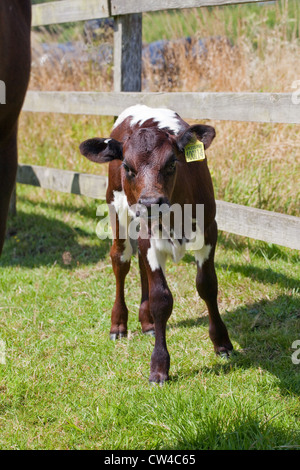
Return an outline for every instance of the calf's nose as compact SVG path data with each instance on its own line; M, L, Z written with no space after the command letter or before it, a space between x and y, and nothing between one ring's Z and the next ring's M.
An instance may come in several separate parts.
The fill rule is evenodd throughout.
M137 216L148 216L153 215L155 214L151 214L152 206L158 207L164 204L168 206L170 205L168 198L164 196L151 196L147 197L141 197L138 201L138 205Z
M160 196L156 197L141 197L138 202L140 205L144 206L148 209L151 208L152 205L159 205L165 204L169 205L169 201L167 197L163 196Z

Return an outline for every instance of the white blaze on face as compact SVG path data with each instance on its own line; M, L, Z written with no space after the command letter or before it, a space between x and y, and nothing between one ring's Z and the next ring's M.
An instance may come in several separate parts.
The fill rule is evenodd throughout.
M120 114L113 127L115 128L124 121L127 117L131 117L130 125L133 126L137 124L141 125L149 119L153 119L157 125L159 129L167 128L174 132L175 135L179 133L183 130L182 124L177 114L173 111L168 109L162 108L151 108L147 106L143 105L136 105L126 109Z

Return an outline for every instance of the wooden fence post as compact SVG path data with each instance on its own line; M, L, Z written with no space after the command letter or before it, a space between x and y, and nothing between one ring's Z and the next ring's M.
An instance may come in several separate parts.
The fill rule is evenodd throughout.
M133 91L141 92L142 66L142 14L136 14L124 15L114 17L115 24L114 29L114 91L118 92L124 91L128 92Z

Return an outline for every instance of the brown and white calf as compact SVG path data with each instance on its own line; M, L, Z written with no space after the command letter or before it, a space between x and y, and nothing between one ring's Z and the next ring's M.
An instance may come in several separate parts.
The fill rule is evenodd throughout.
M209 334L217 354L229 354L232 348L226 327L220 316L217 303L217 279L214 266L214 256L217 237L217 227L215 219L216 208L212 183L205 155L198 161L187 162L185 150L190 143L202 142L205 150L209 147L215 136L214 128L206 125L196 125L190 126L173 111L166 109L153 109L143 105L136 105L125 110L116 121L110 138L96 138L87 140L80 145L80 151L87 158L97 163L109 162L109 180L106 198L110 208L111 218L116 217L113 243L110 254L116 281L116 297L112 311L110 335L112 340L126 336L128 313L124 296L124 287L125 279L130 267L130 259L133 252L131 240L119 235L130 216L134 218L140 215L140 207L146 208L148 216L146 223L150 223L151 217L150 208L154 205L171 207L175 204L183 209L185 205L191 205L193 222L197 224L196 215L196 205L204 205L203 245L196 248L194 254L197 264L196 287L201 298L206 302L209 314ZM172 226L168 237L163 239L152 238L150 228L145 236L138 238L138 251L142 293L139 315L142 331L149 334L155 334L155 345L151 359L150 382L162 383L168 379L170 359L166 343L166 325L172 311L173 299L167 283L164 270L166 258L170 255L176 261L182 256L190 239L183 233L181 239L174 239Z

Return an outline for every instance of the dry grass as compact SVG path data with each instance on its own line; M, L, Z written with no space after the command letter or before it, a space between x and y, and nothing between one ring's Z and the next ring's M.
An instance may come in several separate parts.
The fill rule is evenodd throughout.
M144 78L147 80L149 91L192 91L196 92L207 91L240 92L292 92L292 82L300 76L300 62L295 59L299 55L300 47L298 41L290 42L283 41L274 34L266 39L264 54L260 54L258 50L253 50L247 38L239 38L238 43L233 47L225 36L207 41L206 46L207 52L195 58L191 52L198 48L196 39L193 40L187 54L184 44L178 44L174 47L166 48L165 55L167 59L167 65L160 70L153 69L150 63L145 64Z
M46 32L32 34L32 56L33 66L31 72L31 76L29 88L33 90L56 91L111 91L113 84L112 69L112 65L108 64L100 69L92 64L88 63L82 65L74 61L70 61L66 62L57 60L47 60L41 64L40 61L44 53L41 45L41 41L51 44L57 40Z

